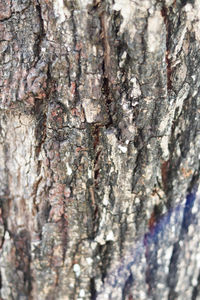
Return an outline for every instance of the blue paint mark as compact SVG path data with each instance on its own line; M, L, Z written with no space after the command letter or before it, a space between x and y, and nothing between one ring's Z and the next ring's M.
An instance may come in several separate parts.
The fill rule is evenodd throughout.
M155 225L152 230L150 230L146 233L142 239L136 242L133 248L128 251L116 267L108 273L101 291L97 296L97 299L100 299L106 287L120 288L124 288L124 285L130 275L132 268L134 264L139 267L143 266L145 267L149 265L149 276L152 276L151 280L153 284L154 277L156 273L157 263L157 253L159 249L163 249L163 252L167 248L174 245L176 242L184 239L184 234L186 234L188 230L189 225L195 223L195 215L191 212L195 202L197 187L190 192L188 194L184 203L178 204L175 208L171 208L165 215L161 216L159 221ZM180 226L179 236L175 239L172 235L173 235L172 226L176 226ZM145 254L147 265L144 265L141 260L142 256L144 257ZM200 211L200 199L198 199L198 206L198 211ZM133 274L132 281L137 280ZM173 217L173 223L172 220L172 215Z
M192 209L195 201L196 195L196 190L198 189L195 189L187 195L185 208L184 210L184 214L182 226L181 234L187 233L189 225L192 223L193 223L193 218Z

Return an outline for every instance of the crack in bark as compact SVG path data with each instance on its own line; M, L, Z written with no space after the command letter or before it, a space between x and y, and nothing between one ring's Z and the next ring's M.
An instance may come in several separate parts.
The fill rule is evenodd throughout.
M93 137L93 141L94 159L93 163L94 175L94 184L96 188L98 185L98 180L100 168L99 163L100 155L102 151L101 147L99 147L100 145L100 126L95 126L92 133Z
M168 179L169 165L169 160L165 161L161 164L161 170L162 182L164 191L167 192L168 183Z
M141 171L143 170L141 170L142 154L144 152L145 146L142 147L142 148L138 150L137 156L134 169L133 170L132 176L131 189L132 193L134 193L135 186L137 185L138 181L141 176Z
M94 236L97 229L98 220L99 216L98 207L95 190L98 188L98 181L100 173L99 174L100 169L99 162L102 149L101 147L100 140L100 129L103 125L92 125L88 127L89 131L89 139L91 143L88 147L88 149L91 149L90 153L91 159L92 164L93 176L92 180L88 180L88 186L87 188L90 207L92 214L92 223L93 223L91 232L93 232L91 236Z
M41 45L46 35L44 27L44 22L43 20L41 6L39 0L37 0L36 5L36 7L35 5L38 14L40 25L40 31L37 37L36 42L34 46L35 54L37 59L36 60L34 64L35 67L40 58L41 49Z
M126 300L126 299L130 300L133 299L131 294L130 291L133 284L133 275L130 270L130 274L129 276L125 282L124 287L122 289L122 300Z
M71 16L72 24L73 38L74 48L74 52L78 54L77 61L78 68L78 72L76 72L76 78L74 84L74 88L75 92L74 93L75 99L75 103L79 101L80 101L79 87L81 75L81 49L78 44L77 39L77 31L76 24L74 16L74 11L75 10L71 9ZM71 83L71 80L70 81Z
M108 116L108 121L107 119L106 127L107 127L113 124L111 108L111 103L113 102L112 87L110 69L111 71L111 52L109 39L108 30L108 21L104 6L105 4L104 0L100 1L99 2L98 9L100 10L99 15L100 22L101 28L101 37L103 42L104 56L102 68L103 72L103 73L102 93L105 98L105 103Z
M111 241L105 241L107 242L103 245L99 245L98 250L99 256L100 254L101 262L100 268L101 270L101 279L104 284L104 281L107 276L107 270L109 269L111 260L111 254L113 242Z
M90 280L90 288L91 300L96 300L97 297L97 293L95 283L95 279L93 276Z
M41 151L42 146L45 142L47 137L47 132L48 126L47 121L48 101L52 92L54 91L54 84L52 81L50 69L50 61L48 64L47 73L46 88L45 93L46 91L46 97L43 101L40 99L37 100L34 107L34 113L36 116L37 124L35 132L37 141L39 141L38 145L36 147L36 156L38 157Z
M38 157L41 151L42 146L45 142L47 135L47 116L46 112L43 112L43 108L44 104L39 100L38 100L35 105L35 112L37 117L39 118L37 126L35 131L36 137L37 142L38 140L38 146L37 144L35 152L37 157Z
M171 59L169 58L170 50L170 43L171 31L169 19L169 15L168 8L165 6L163 6L161 10L161 14L164 19L164 23L166 28L166 54L165 58L166 62L167 80L167 90L171 90L172 88L172 83L171 76L172 72Z
M29 232L25 229L18 234L12 234L11 237L13 241L15 247L16 255L16 270L23 272L24 287L23 291L19 291L25 294L26 296L30 296L31 295L32 287L31 264L31 253L30 249L31 249Z
M37 213L39 212L39 209L37 204L36 203L37 191L40 183L42 179L42 176L40 176L37 180L33 186L33 189L32 196L34 196L33 199L33 205ZM33 214L34 215L35 215L34 211Z
M197 281L197 285L195 286L194 286L192 294L192 296L191 300L196 300L200 293L200 271L198 277Z
M110 49L108 33L108 26L106 16L106 14L104 10L100 15L100 21L102 32L101 31L101 36L103 41L104 53L104 77L108 79L109 81L110 77Z

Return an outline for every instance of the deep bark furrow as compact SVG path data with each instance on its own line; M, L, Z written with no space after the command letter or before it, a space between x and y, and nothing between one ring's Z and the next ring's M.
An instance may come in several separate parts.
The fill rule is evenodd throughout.
M10 1L0 0L0 176L0 299L8 299L116 300L199 299L199 237L197 233L200 229L199 152L199 87L200 77L199 40L200 9L198 1L110 0L65 1L60 0Z

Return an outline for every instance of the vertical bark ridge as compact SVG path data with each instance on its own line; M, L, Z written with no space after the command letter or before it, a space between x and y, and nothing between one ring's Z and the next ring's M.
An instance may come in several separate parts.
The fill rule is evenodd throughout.
M117 0L91 1L8 1L9 6L2 0L0 16L0 103L1 107L0 134L0 227L1 253L0 262L2 299L95 299L183 299L195 299L198 293L199 267L197 260L199 256L199 240L195 232L199 230L199 96L199 6L198 1L161 1L147 0L141 1ZM195 185L197 190L195 198L193 194Z

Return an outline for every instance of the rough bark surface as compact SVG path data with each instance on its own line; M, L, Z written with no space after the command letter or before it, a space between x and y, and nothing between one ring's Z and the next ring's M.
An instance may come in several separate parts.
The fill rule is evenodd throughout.
M165 300L200 299L200 209L199 164L200 139L199 135L200 89L200 0L39 0L0 0L0 232L0 275L1 299L49 299L93 299L104 300L108 299L125 300L161 299Z

